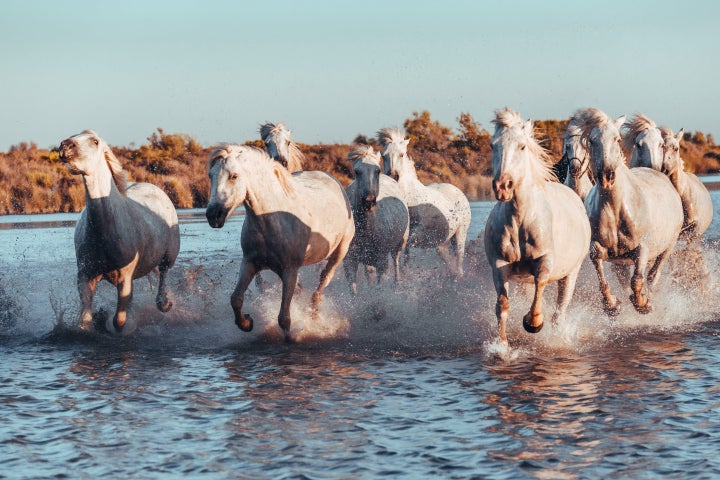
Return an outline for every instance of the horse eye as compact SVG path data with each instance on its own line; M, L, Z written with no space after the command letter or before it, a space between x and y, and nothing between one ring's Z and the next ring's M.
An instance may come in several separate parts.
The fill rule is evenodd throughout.
M232 173L229 178L230 181L233 182L237 181L238 177L238 174L236 173Z
M92 138L92 142L97 146L99 145L99 140L96 138Z
M526 148L526 145L522 144L524 145L521 145L520 149L523 150L527 149Z

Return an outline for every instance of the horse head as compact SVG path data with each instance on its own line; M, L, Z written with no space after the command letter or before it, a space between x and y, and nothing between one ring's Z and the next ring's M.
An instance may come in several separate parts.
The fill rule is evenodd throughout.
M380 186L381 158L379 153L374 151L371 146L363 146L349 153L348 159L352 164L358 194L356 200L361 204L357 206L367 211L372 211L376 205Z
M227 218L236 207L244 203L247 193L247 177L241 155L250 147L235 145L224 145L214 150L209 157L207 169L211 185L210 197L206 211L206 216L209 223L213 228L222 228Z
M385 128L377 131L377 139L382 148L381 153L383 164L383 172L397 181L409 160L407 150L410 139L405 138L405 132L398 128Z
M614 186L617 168L625 164L625 157L623 152L620 128L625 122L625 116L612 120L603 112L593 107L577 111L574 115L578 120L582 133L582 141L590 153L591 162L594 176L600 187L607 190Z
M81 133L70 137L62 141L59 148L59 157L66 165L70 174L94 177L100 175L104 172L109 172L108 179L112 178L121 194L125 192L127 180L121 164L108 145L97 133L91 130L86 130ZM107 185L101 190L105 191L109 189L110 181L108 180Z
M291 131L282 123L275 124L271 123L264 123L259 129L261 137L266 147L269 156L280 163L292 172L302 170L302 165L303 155L297 146L292 140L291 135Z
M636 114L632 119L623 126L624 133L623 138L624 147L630 158L630 167L640 166L654 169L660 171L662 162L663 150L663 139L660 131L654 122L647 117L641 114Z
M668 176L673 184L677 186L677 178L680 172L684 170L684 163L680 154L680 143L684 135L684 129L680 129L680 131L675 135L672 130L666 127L659 127L663 138L663 151L661 171Z
M554 179L547 152L538 144L534 137L532 122L523 120L518 113L510 109L496 110L496 117L493 121L496 127L494 134L491 140L492 154L493 190L498 201L506 202L513 199L517 189L521 187L526 179L539 182Z

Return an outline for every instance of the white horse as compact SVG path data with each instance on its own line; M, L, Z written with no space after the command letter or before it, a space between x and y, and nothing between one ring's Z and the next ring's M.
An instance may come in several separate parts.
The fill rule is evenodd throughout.
M496 313L499 326L499 337L503 343L507 343L506 324L509 313L509 279L514 278L524 281L534 281L535 293L530 311L523 317L523 326L530 334L540 331L544 323L542 300L543 291L549 282L558 282L557 308L553 316L553 324L563 321L574 291L578 274L589 247L590 239L590 226L581 200L570 188L556 181L548 153L538 144L534 136L532 122L523 120L517 112L506 108L496 111L495 131L491 141L492 151L493 189L497 200L487 220L484 239L486 255L493 273L493 280L497 295Z
M280 163L288 169L291 173L303 170L303 164L304 156L291 137L291 131L287 129L283 123L274 124L268 122L260 126L259 132L267 150L269 156Z
M631 280L631 300L637 312L646 313L651 311L649 295L658 280L661 269L675 246L683 224L683 214L680 199L667 177L657 171L643 167L630 168L625 164L620 127L626 121L624 116L612 122L603 111L592 108L577 111L575 115L581 120L583 139L589 147L596 184L586 198L585 203L592 230L590 257L596 269L606 313L612 316L619 314L619 301L611 292L604 275L603 262L608 260L615 263L634 264Z
M389 254L393 261L395 283L400 280L400 256L407 244L409 232L409 212L401 189L396 181L381 172L381 157L371 146L364 146L349 153L348 159L352 165L355 179L346 189L353 213L355 224L355 234L344 262L345 273L352 292L357 293L357 267L359 263L366 265L366 274L369 266L376 271L378 284L387 269Z
M291 325L290 304L296 287L299 267L329 260L320 275L320 282L312 297L311 307L316 310L322 300L322 292L331 280L335 270L346 255L355 231L352 213L346 194L339 183L327 173L316 171L303 171L291 175L285 167L274 161L263 151L252 147L236 145L226 145L215 150L209 157L208 169L211 185L211 195L206 211L207 220L213 228L221 228L236 206L244 205L246 214L241 236L242 258L239 280L231 298L236 324L245 332L253 329L253 319L242 312L245 291L255 274L264 269L270 269L282 279L282 298L278 322L289 342Z
M178 220L174 206L168 197L160 188L148 183L126 183L125 172L106 142L90 129L62 141L59 151L70 172L82 176L85 189L86 203L75 228L75 245L78 269L77 280L82 306L80 327L88 329L92 322L92 301L98 281L105 279L117 287L117 309L113 319L106 322L107 331L121 332L126 323L126 310L132 295L132 281L146 275L157 268L159 272L159 283L156 301L158 309L165 313L173 305L167 298L165 286L166 272L174 263L179 251L180 242Z
M682 129L675 135L671 129L665 127L659 127L664 140L662 170L668 177L680 196L684 212L683 235L691 239L699 238L710 226L713 216L713 203L709 192L701 180L694 174L684 171L684 163L680 154L680 146L684 133Z
M644 115L637 113L621 127L623 146L625 151L629 156L629 168L642 167L650 168L657 171L661 171L662 167L663 153L663 145L664 141L660 130L653 121Z
M594 180L590 166L590 157L589 153L581 141L581 132L576 118L571 115L563 139L563 159L560 161L567 164L567 173L563 183L569 187L584 201L594 184Z
M382 153L384 173L396 179L404 193L410 216L410 234L407 247L428 248L436 248L452 274L458 277L463 277L463 264L466 239L471 220L471 213L469 201L461 190L449 183L433 183L426 186L418 179L414 163L407 153L408 140L402 130L394 128L385 128L377 132L378 141L382 148Z

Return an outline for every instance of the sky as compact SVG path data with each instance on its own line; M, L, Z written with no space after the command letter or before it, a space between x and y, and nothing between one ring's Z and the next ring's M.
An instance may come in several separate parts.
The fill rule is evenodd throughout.
M642 112L660 125L720 135L720 1L589 1L372 0L152 1L6 0L0 3L0 152L25 140L46 149L85 129L92 129L112 145L141 146L158 127L167 132L189 134L206 147L221 142L241 143L258 138L258 125L266 121L287 123L295 140L304 143L350 143L359 133L371 137L380 128L400 125L415 112L428 110L433 118L456 130L458 116L467 111L490 132L494 110L508 106L530 119L565 119L578 108L598 107L612 117Z

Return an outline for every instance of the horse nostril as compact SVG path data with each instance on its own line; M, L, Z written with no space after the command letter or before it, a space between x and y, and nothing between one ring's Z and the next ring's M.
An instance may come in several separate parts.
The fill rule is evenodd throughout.
M513 181L510 179L506 181L505 188L508 189L508 190L513 188Z

